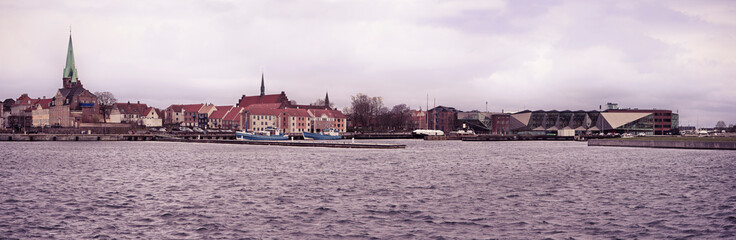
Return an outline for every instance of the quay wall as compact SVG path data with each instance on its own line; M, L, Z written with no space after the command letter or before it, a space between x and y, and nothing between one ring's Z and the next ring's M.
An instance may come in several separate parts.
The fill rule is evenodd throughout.
M610 140L590 139L588 142L588 146L602 146L625 147L637 147L660 148L670 148L693 149L711 149L732 150L736 150L736 142L699 141L674 141L630 140Z
M0 134L0 141L134 141L155 140L156 136L152 135L135 135L113 134L43 134Z
M205 143L228 144L260 145L278 146L301 147L315 147L338 148L357 148L380 149L401 149L406 148L406 145L400 144L387 144L365 143L338 142L326 141L280 141L242 140L223 140L201 139L161 139L158 141L193 143Z
M572 136L557 136L535 135L479 135L472 137L462 137L461 139L464 141L571 141L576 139Z

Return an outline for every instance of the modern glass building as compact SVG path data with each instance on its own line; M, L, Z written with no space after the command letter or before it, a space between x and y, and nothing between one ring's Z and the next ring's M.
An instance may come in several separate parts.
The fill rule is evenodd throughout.
M528 110L512 114L510 124L510 129L512 133L527 135L550 135L557 134L557 130L574 130L577 135L582 134L612 133L625 134L623 133L654 135L666 135L676 133L679 116L668 110L612 109L604 111L556 111L558 110L545 111L541 110L533 111Z

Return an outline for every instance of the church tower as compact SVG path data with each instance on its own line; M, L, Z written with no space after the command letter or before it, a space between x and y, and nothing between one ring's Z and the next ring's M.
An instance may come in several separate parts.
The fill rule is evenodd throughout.
M330 103L328 94L326 91L325 100L324 98L325 107L329 109L330 107Z
M78 74L75 65L71 34L70 34L67 54L66 63L63 73L63 88L67 89L70 88L81 87L82 85L78 78Z
M260 97L263 97L265 94L264 76L262 72L262 80L260 90Z

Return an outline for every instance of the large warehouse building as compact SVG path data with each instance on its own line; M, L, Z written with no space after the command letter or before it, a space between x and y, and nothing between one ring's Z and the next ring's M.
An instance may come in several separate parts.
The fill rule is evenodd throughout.
M654 135L667 135L677 131L678 125L678 114L674 113L670 110L644 109L610 109L603 111L558 111L554 110L550 111L530 111L528 110L512 114L510 121L510 129L512 133L534 135L555 134L560 130L574 130L576 135L586 133L594 134L597 133L614 133L625 134L623 133Z

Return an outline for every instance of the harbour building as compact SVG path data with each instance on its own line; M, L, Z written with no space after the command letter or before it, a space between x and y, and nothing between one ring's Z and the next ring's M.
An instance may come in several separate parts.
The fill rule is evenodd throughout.
M556 134L561 131L574 131L576 135L585 134L596 134L600 133L607 134L624 134L663 135L676 134L678 126L678 114L674 113L670 110L646 109L608 109L604 111L573 111L567 110L561 111L553 110L547 111L541 110L533 111L527 110L511 114L510 119L509 127L512 133L528 135L535 135Z

